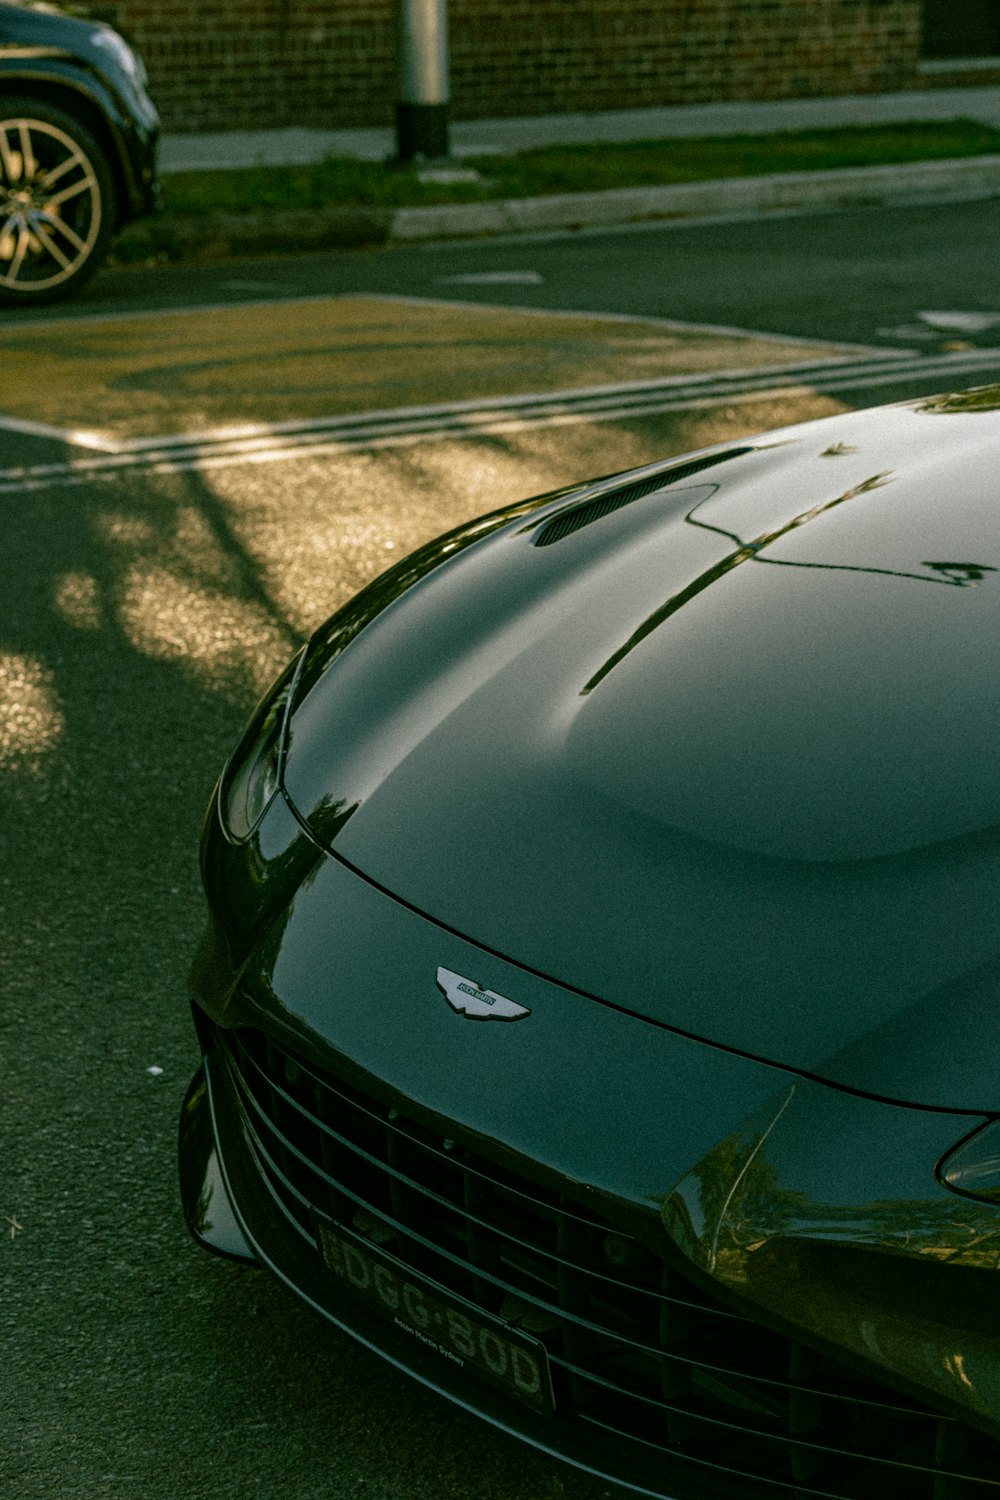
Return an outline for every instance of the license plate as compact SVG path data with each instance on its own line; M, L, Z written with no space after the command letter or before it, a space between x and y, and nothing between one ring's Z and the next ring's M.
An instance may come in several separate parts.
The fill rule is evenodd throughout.
M546 1352L541 1343L421 1277L394 1258L340 1224L315 1217L326 1267L352 1292L423 1346L435 1351L454 1367L471 1367L488 1380L500 1386L538 1411L550 1413L554 1406Z

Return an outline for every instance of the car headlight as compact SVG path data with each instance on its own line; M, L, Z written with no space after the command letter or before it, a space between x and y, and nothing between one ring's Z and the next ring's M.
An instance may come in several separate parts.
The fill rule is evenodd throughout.
M258 706L239 745L227 764L221 781L219 802L223 825L232 839L242 841L253 832L280 786L286 715L304 653L299 652Z
M945 1156L939 1164L937 1174L942 1184L959 1194L979 1200L1000 1205L1000 1120L994 1120L979 1128Z
M110 54L118 67L137 87L144 88L148 80L145 66L140 56L134 52L120 35L110 27L98 26L90 34L90 40L92 45Z

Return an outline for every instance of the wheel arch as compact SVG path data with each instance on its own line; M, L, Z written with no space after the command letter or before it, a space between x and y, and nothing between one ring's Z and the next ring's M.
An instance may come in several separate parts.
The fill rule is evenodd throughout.
M57 107L77 120L91 135L104 154L114 182L116 205L116 228L135 215L142 197L117 122L119 111L112 95L91 78L71 74L55 77L48 73L39 75L5 69L0 63L0 86L17 98L28 98Z

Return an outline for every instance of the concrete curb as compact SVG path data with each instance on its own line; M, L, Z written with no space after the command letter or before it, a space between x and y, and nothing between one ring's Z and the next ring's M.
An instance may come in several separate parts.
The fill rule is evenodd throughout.
M390 238L404 240L621 225L643 221L765 213L805 207L854 207L904 201L945 201L950 198L1000 195L1000 155L964 159L726 179L672 185L491 202L477 205L449 205L395 210Z
M133 261L149 258L207 261L236 257L339 248L344 249L426 240L483 237L550 230L570 230L719 216L739 217L801 209L832 209L1000 196L1000 154L967 158L826 171L790 173L588 193L401 209L353 208L208 215L201 219L167 216L127 227L120 238L120 258Z

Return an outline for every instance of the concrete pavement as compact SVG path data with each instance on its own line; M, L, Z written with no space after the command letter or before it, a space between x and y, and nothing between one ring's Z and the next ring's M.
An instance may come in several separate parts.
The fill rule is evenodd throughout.
M461 159L493 154L510 154L544 145L618 143L626 141L735 135L951 119L965 116L1000 128L1000 86L770 101L727 102L646 109L454 122L450 130L452 154ZM223 170L260 164L289 165L318 161L331 154L376 161L389 159L395 148L394 133L389 126L334 130L288 128L255 132L224 132L166 135L161 146L161 171L165 174L190 170Z

